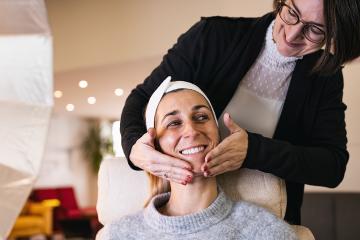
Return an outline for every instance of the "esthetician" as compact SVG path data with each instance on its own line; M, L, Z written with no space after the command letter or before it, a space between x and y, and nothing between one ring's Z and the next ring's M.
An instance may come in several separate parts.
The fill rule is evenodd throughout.
M191 164L183 160L165 155L155 150L154 141L156 133L151 129L147 131L144 122L144 110L151 95L167 76L194 83L204 91L212 103L219 121L221 134L223 139L220 144L206 155L202 169L204 176L215 176L222 173L236 170L241 167L257 170L274 175L285 180L287 200L285 220L293 224L300 224L300 211L304 190L304 184L332 187L338 186L343 179L349 155L346 146L347 141L344 117L346 106L342 101L343 91L343 83L342 66L360 55L360 0L288 0L286 1L274 1L274 11L258 18L205 17L179 37L178 41L167 53L158 67L145 79L144 83L137 86L128 97L121 117L121 132L123 149L131 167L137 170L141 169L174 182L186 184L193 181L194 176Z

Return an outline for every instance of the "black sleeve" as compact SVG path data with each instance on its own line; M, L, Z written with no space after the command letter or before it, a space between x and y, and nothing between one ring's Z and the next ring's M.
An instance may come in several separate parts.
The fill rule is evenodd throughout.
M249 168L256 169L273 174L290 181L306 184L330 187L335 187L339 185L344 176L349 155L346 148L347 142L345 124L345 115L346 105L342 102L343 92L343 77L341 71L336 74L327 80L315 115L314 122L311 128L311 135L300 145L278 140L270 139L254 133L249 133L249 143L247 156L243 166Z
M132 147L135 143L146 131L145 123L143 115L145 107L151 95L166 77L170 76L174 79L190 81L191 82L194 77L195 72L198 66L201 53L202 34L207 21L203 19L194 25L185 33L180 36L177 42L168 52L164 57L160 65L152 71L152 73L145 79L144 83L140 84L131 92L126 101L121 116L120 130L122 138L122 146L130 167L136 170L140 170L129 159L130 152Z

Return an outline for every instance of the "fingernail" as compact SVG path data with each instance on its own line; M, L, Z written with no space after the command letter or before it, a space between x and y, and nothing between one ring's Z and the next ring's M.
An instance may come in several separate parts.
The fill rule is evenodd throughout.
M193 179L193 177L191 176L187 176L186 182L191 183Z
M183 185L186 185L187 183L188 182L184 181L180 183Z

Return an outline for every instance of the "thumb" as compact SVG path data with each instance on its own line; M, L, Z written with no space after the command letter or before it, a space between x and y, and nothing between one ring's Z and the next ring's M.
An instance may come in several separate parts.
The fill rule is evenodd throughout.
M231 134L232 134L238 131L242 130L242 128L235 123L230 116L230 114L229 113L225 113L223 119L225 126L229 129L230 133Z
M153 128L149 128L147 132L143 135L142 140L143 143L148 145L154 147L154 142L156 135L155 129Z
M149 135L152 141L153 140L154 140L156 136L156 132L154 128L149 128L147 132Z

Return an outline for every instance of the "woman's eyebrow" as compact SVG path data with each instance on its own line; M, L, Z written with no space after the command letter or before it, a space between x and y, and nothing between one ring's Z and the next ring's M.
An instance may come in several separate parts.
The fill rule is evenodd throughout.
M301 13L296 5L293 0L290 0L290 1L292 5L299 14L300 16L301 14Z
M180 112L177 110L175 110L170 112L166 114L165 114L161 121L162 123L166 117L176 115Z
M300 16L301 16L301 13L296 5L293 0L290 0L290 1L292 5ZM325 25L315 22L311 21L307 22L306 23L315 25L321 27L325 27Z
M192 107L192 110L199 110L201 108L207 108L209 111L210 109L208 106L204 105L196 105Z

